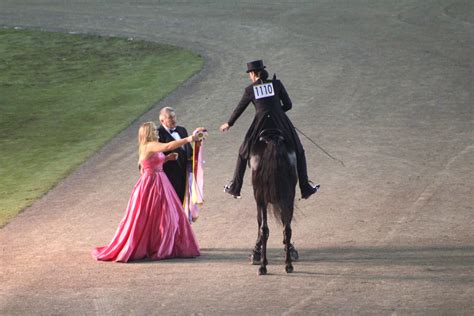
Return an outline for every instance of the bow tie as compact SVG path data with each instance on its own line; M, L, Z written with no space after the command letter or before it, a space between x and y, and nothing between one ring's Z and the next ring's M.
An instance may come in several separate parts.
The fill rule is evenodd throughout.
M175 130L177 129L169 129L169 133L171 134L177 131Z

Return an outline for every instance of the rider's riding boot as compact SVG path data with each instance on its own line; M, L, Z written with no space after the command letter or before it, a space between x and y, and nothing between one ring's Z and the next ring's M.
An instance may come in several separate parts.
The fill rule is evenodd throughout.
M320 187L320 185L316 185L312 183L312 182L308 180L306 160L304 150L298 154L297 161L297 169L298 173L299 183L301 194L303 199L306 199L310 197L310 196L318 191Z
M247 160L240 156L239 154L237 161L235 170L233 178L224 188L224 192L231 194L234 198L239 199L241 198L240 192L243 184L243 180L245 172L247 166Z

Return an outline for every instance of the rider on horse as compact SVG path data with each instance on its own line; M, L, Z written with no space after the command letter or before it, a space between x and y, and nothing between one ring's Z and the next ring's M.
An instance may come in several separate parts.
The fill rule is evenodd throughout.
M252 84L246 87L241 100L231 115L227 123L222 124L220 128L223 132L228 130L237 120L251 102L254 104L256 110L254 119L247 132L244 141L240 147L236 167L232 181L225 187L224 191L232 195L236 198L240 198L240 193L251 146L257 141L262 130L266 128L276 128L282 131L285 138L294 149L297 157L297 167L300 191L303 199L306 199L318 191L319 185L312 184L308 179L305 153L302 145L294 127L285 112L292 108L292 103L282 82L274 75L272 80L268 80L268 74L262 60L258 60L247 63L247 70Z

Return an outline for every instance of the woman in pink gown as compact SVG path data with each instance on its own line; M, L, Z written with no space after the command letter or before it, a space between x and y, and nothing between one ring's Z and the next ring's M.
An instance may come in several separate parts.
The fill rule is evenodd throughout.
M163 152L170 151L187 143L197 140L197 136L192 135L186 138L167 143L159 143L155 125L152 121L140 125L138 137L139 147L139 163L141 167L141 176L133 189L123 218L114 236L108 246L95 248L91 255L98 260L107 261L126 262L146 258L157 260L169 258L189 258L199 256L200 252L198 244L179 199L162 168L164 163L169 160L177 160L177 154L164 155Z

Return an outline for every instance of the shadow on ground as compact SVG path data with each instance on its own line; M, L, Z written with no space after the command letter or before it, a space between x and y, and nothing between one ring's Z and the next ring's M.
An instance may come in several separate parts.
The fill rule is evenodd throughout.
M428 271L437 272L446 271L452 268L459 268L463 267L470 268L474 268L474 246L424 246L422 247L367 247L327 248L298 248L299 258L296 262L303 265L320 264L345 264L360 265L364 267L375 266L413 266L424 267ZM242 248L205 248L201 250L201 256L194 259L177 259L157 261L156 262L160 264L167 263L174 264L181 261L195 260L198 262L216 263L225 262L242 262L247 261L251 252L250 248L246 249ZM275 248L269 248L267 254L269 260L274 264L284 264L284 252L283 247L281 249ZM155 261L143 260L134 262L134 264L155 262Z

